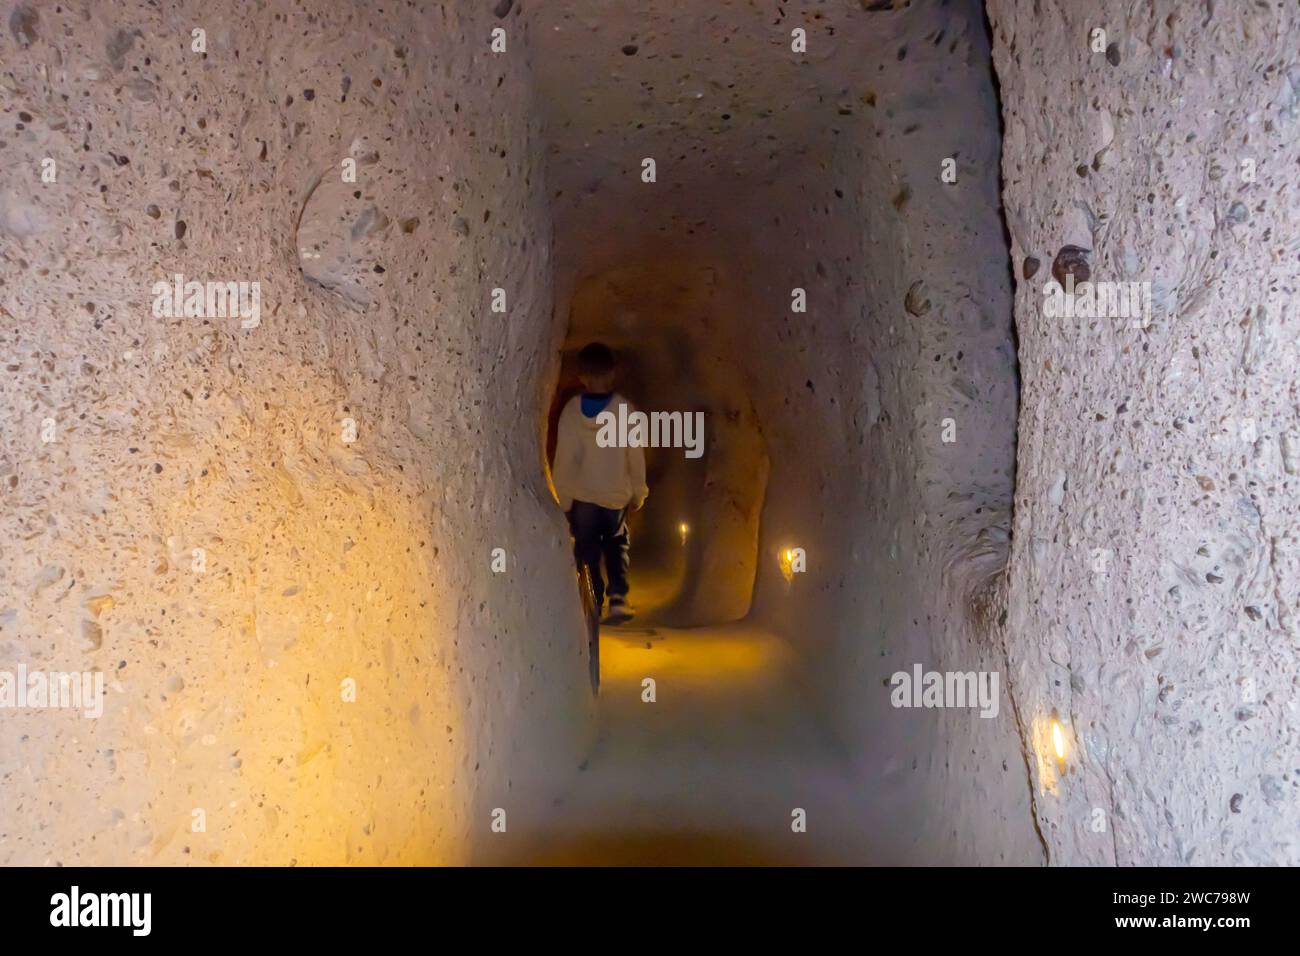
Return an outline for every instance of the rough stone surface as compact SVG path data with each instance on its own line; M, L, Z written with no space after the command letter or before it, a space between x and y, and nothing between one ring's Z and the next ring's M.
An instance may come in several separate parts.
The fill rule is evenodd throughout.
M486 46L496 20L486 5L411 3L391 10L336 2L21 5L6 10L0 85L0 411L0 668L95 669L107 678L103 717L91 721L66 711L5 710L0 719L0 863L397 863L465 860L488 837L491 809L527 812L544 765L575 765L589 710L584 644L564 525L547 498L539 441L540 386L555 363L547 216L526 55L494 57ZM243 329L239 317L155 317L151 287L179 272L196 281L260 281L261 325ZM340 183L343 158L359 157L356 185ZM487 574L494 547L506 549L507 571ZM511 42L526 51L527 24L511 20ZM507 314L489 312L494 287L506 290ZM206 30L206 54L191 51L194 28ZM54 159L57 181L42 182L42 159ZM355 680L356 703L342 701L344 680Z
M1016 314L1023 384L1007 641L1011 653L1012 685L1031 758L1036 817L1054 864L1295 864L1300 861L1300 718L1297 714L1300 498L1294 473L1300 331L1295 306L1300 264L1293 226L1300 217L1298 15L1294 4L1126 4L1103 0L1088 4L989 3L1005 125L1003 173L1013 259L1053 260L1068 244L1089 249L1092 281L1151 283L1150 323L1046 316L1042 271L1016 283ZM1049 739L1053 713L1065 729L1068 756L1058 765ZM1091 30L1106 30L1106 53L1094 52Z

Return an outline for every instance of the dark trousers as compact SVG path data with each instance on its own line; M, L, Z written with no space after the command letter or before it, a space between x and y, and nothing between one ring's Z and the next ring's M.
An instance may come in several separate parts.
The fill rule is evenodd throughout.
M588 567L593 584L596 607L601 607L607 590L611 599L625 597L628 591L629 537L626 521L626 509L609 509L587 502L575 501L567 515L574 540L575 558L579 565ZM608 580L608 588L601 572L602 556Z

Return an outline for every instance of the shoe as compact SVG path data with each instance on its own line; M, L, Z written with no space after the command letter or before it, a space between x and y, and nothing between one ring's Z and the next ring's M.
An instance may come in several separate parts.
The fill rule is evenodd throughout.
M606 616L602 619L602 623L614 625L631 620L634 615L625 598L618 596L611 596L609 600L609 607Z

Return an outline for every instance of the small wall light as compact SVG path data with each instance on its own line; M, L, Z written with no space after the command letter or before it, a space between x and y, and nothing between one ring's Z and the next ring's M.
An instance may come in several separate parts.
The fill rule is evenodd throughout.
M1069 750L1066 729L1057 711L1053 710L1050 721L1050 734L1052 754L1055 758L1057 771L1060 777L1064 778L1068 770L1067 761Z
M689 526L684 522L679 524L678 530L683 547L686 543L689 532Z
M1062 719L1056 708L1049 713L1045 712L1034 718L1030 728L1030 738L1037 765L1040 790L1045 794L1057 794L1072 769L1071 760L1078 764L1082 755L1076 749L1083 745L1072 737L1068 722Z
M1052 742L1056 757L1059 762L1064 762L1066 755L1066 746L1064 732L1059 719L1053 718L1051 725Z
M779 558L782 575L788 583L792 581L794 574L804 572L806 568L806 555L803 548L795 547L787 547L780 552Z

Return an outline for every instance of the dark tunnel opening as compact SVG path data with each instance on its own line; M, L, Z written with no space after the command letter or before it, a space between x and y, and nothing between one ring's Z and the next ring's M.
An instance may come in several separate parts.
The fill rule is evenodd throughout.
M717 312L727 304L718 300L715 269L692 263L654 262L618 268L580 280L573 299L556 391L548 414L547 460L554 462L557 424L563 404L582 391L575 364L578 351L596 340L614 349L619 361L617 392L652 420L644 451L646 478L652 491L644 509L630 513L633 597L639 623L681 627L733 622L748 614L756 574L759 519L766 489L768 463L759 423L743 379L716 331L724 322ZM676 424L690 416L701 424L700 434ZM655 416L663 416L663 435L656 434ZM683 447L670 447L669 439L682 439Z

